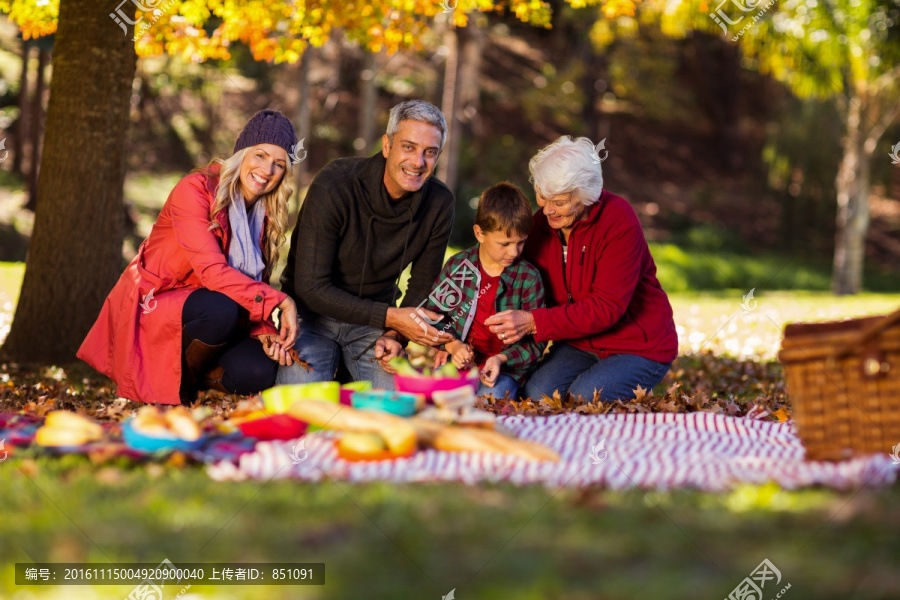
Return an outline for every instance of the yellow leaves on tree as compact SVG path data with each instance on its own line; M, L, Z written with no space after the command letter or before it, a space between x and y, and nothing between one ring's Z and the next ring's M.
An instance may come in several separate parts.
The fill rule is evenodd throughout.
M247 44L256 60L296 63L308 46L322 46L339 27L348 38L374 52L385 51L390 54L402 49L417 49L435 19L446 19L456 27L465 27L470 14L508 11L522 21L535 26L550 27L551 7L546 0L331 0L311 0L304 2L293 0L129 0L135 3L137 11L134 33L137 55L144 57L167 53L194 62L229 56L229 46L237 41ZM20 29L26 39L55 33L60 0L0 0L0 13L6 13ZM607 18L634 13L634 0L568 0L573 7L599 5ZM117 35L117 24L110 18L110 35Z
M11 21L17 25L26 40L51 34L56 32L58 17L58 8L59 0L49 0L43 3L37 0L24 1L20 0L0 0L0 13L8 14Z

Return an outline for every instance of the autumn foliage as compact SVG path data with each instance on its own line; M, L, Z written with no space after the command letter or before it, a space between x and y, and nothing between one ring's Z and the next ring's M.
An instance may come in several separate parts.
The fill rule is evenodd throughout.
M550 27L551 5L543 0L512 0L496 2L492 0L409 0L353 1L332 0L301 2L290 0L130 0L138 6L134 36L137 55L144 57L165 53L195 62L216 58L228 58L230 45L238 41L248 46L257 60L294 63L298 61L308 46L321 47L339 28L346 37L373 52L385 51L390 55L402 49L420 49L423 37L438 19L445 19L455 26L464 27L473 13L508 12L523 22L540 27ZM47 0L43 3L32 0L0 0L0 12L8 14L11 21L18 25L25 39L55 33L60 0ZM634 14L634 0L568 0L572 8L599 6L606 18ZM110 19L110 33L114 34L117 25Z

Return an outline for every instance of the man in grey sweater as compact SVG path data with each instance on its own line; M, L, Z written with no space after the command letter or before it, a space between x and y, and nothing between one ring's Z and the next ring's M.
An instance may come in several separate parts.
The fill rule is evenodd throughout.
M446 137L446 123L441 111L426 101L412 100L397 104L391 111L386 133L382 139L382 152L368 158L341 158L329 164L314 178L299 213L281 283L282 289L297 301L301 333L295 344L299 357L310 365L310 372L293 362L285 350L278 351L280 365L277 384L333 380L341 359L354 380L371 380L376 388L394 389L388 360L401 353L407 340L437 346L453 339L447 332L440 332L425 321L436 322L438 315L417 307L428 296L441 269L453 219L454 199L450 190L432 174ZM411 263L413 268L401 308L397 308L399 274Z

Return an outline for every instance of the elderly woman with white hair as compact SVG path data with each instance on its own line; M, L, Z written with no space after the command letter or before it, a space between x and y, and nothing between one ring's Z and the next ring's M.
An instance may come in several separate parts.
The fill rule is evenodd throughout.
M657 278L656 269L636 213L626 200L603 189L602 167L590 139L563 137L538 152L528 164L540 209L534 214L534 226L526 244L523 257L538 268L545 286L547 306L530 311L502 311L485 322L508 345L531 333L538 342L553 341L550 349L524 387L524 396L533 398L570 393L588 402L598 394L603 401L632 398L638 385L649 390L663 378L677 354L677 338L671 305Z

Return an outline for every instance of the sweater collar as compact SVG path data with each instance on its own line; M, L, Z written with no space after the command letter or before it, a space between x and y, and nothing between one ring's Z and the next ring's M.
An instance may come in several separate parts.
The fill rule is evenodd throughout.
M399 200L392 200L387 192L383 182L386 165L386 158L379 152L363 161L358 177L366 193L368 205L379 221L394 223L407 223L410 219L410 209L413 215L416 214L430 185L430 177L418 191Z

